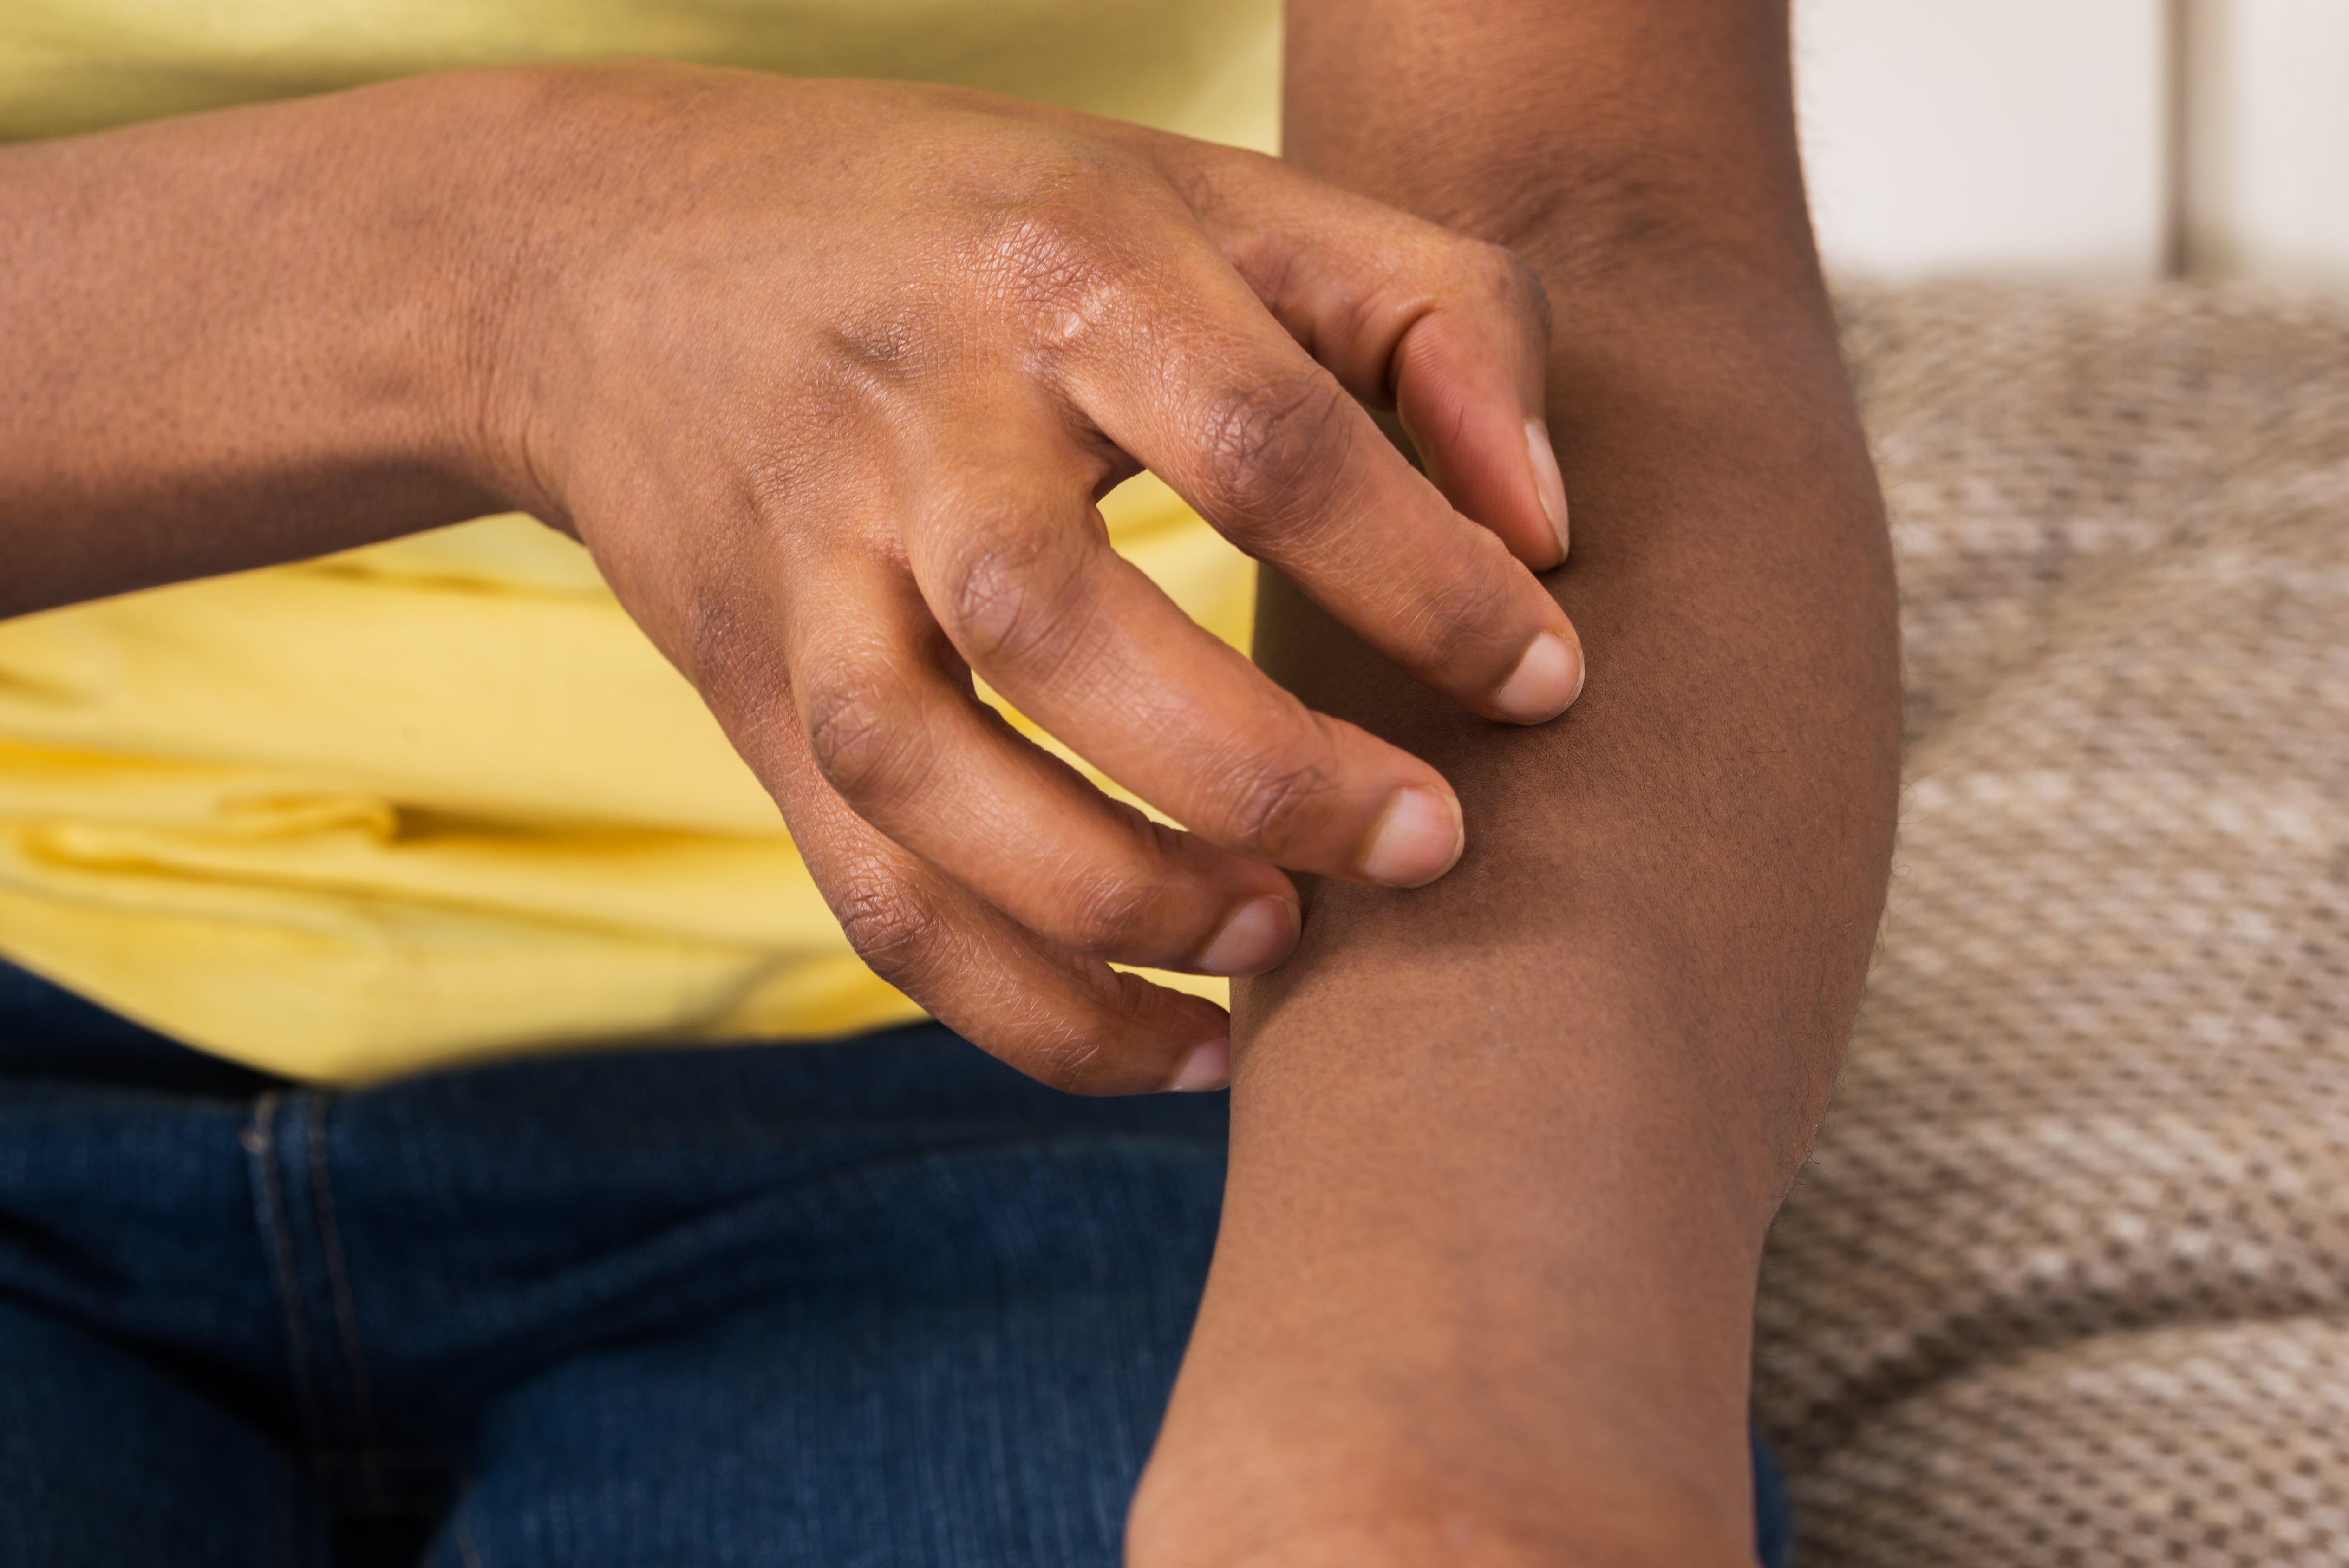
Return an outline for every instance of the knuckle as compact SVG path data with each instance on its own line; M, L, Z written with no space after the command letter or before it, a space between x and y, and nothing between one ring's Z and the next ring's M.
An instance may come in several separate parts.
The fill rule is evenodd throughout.
M934 280L910 278L893 282L870 296L851 301L819 328L812 352L799 358L786 377L794 401L818 418L817 428L837 429L840 421L869 419L913 389L951 371L960 358L959 336L947 298ZM788 431L763 435L764 440L790 441Z
M936 313L918 307L928 303L915 286L900 283L874 299L862 301L830 326L825 343L831 353L815 363L848 388L864 390L874 384L909 379L928 368L936 349L926 324Z
M709 543L704 565L714 583L696 594L688 604L683 637L688 671L712 706L721 711L762 711L764 694L787 689L787 668L781 642L756 618L735 586L746 575L740 565L744 553L731 535L720 533Z
M1054 649L1066 644L1080 595L1078 571L1060 541L1043 528L970 525L941 564L942 617L965 657L979 667L1052 665Z
M1335 492L1349 456L1350 400L1336 381L1324 375L1299 374L1281 383L1237 387L1217 393L1206 413L1204 445L1226 504L1237 516L1263 524L1293 524L1322 514Z
M1500 628L1510 620L1510 589L1506 561L1491 561L1492 551L1478 550L1480 569L1446 572L1423 586L1417 597L1420 607L1416 640L1426 661L1439 667L1478 659L1499 649L1507 638Z
M876 974L895 984L918 981L938 942L936 923L910 888L885 866L874 862L854 868L845 878L833 901L833 913L852 947Z
M1103 323L1119 316L1131 289L1132 266L1116 239L1110 215L1122 196L1114 171L1084 161L1066 158L1037 176L1031 187L999 205L981 224L968 261L985 292L1009 304L1015 318L1030 322L1046 346L1066 347L1094 333Z
M867 661L843 659L802 675L802 723L810 753L823 776L845 798L857 801L904 783L914 765L918 745L916 727L905 722L898 683L884 668Z
M1326 804L1336 796L1337 785L1326 755L1281 759L1239 773L1239 784L1230 802L1229 817L1239 846L1277 862L1303 840Z
M1505 246L1486 242L1474 242L1471 264L1483 292L1525 319L1536 323L1546 337L1551 327L1552 317L1547 289L1536 269L1520 254Z
M1088 236L1072 235L1057 229L1048 236L1023 238L1019 248L1022 254L1013 290L1024 314L1046 343L1065 348L1097 334L1103 324L1121 314L1127 288L1122 269Z
M1081 1093L1095 1090L1102 1073L1103 1042L1097 1029L1061 1025L1040 1030L1022 1044L1018 1064L1024 1073L1049 1086L1067 1092Z
M1145 880L1106 875L1073 890L1061 939L1067 945L1094 957L1123 956L1148 925L1150 917L1162 902L1164 889Z

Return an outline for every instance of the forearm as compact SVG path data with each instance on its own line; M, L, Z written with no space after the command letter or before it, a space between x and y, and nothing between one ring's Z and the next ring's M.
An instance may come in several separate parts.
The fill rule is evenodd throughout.
M480 281L490 243L467 225L484 207L467 188L486 179L481 150L508 111L494 78L441 78L0 150L0 614L345 547L496 509L472 465L477 453Z
M1225 1236L1195 1355L1346 1337L1426 1424L1463 1408L1485 1429L1449 1433L1456 1451L1511 1454L1537 1495L1558 1495L1563 1465L1608 1489L1661 1477L1700 1492L1717 1523L1742 1507L1747 1320L1761 1237L1824 1106L1877 927L1894 815L1899 706L1893 595L1880 511L1809 250L1785 97L1783 21L1768 5L1691 4L1585 6L1557 22L1540 6L1476 6L1415 38L1411 5L1292 6L1291 152L1321 174L1512 244L1543 273L1557 317L1548 407L1572 504L1572 556L1549 582L1582 632L1591 675L1578 705L1550 725L1513 733L1450 714L1276 583L1260 605L1258 657L1310 703L1361 722L1438 764L1462 795L1469 849L1449 877L1409 895L1316 885L1297 956L1237 996L1233 1162Z
M1874 500L1856 442L1831 411L1754 408L1719 377L1656 361L1728 368L1724 327L1693 342L1635 321L1637 360L1594 355L1553 407L1577 522L1573 562L1555 581L1591 653L1591 681L1574 711L1539 732L1512 735L1452 719L1284 590L1268 591L1258 635L1264 659L1299 694L1433 761L1461 791L1470 848L1449 877L1408 896L1313 885L1299 951L1237 997L1233 1160L1223 1269L1278 1276L1307 1318L1341 1303L1370 1303L1396 1357L1425 1352L1424 1330L1476 1342L1485 1365L1523 1379L1494 1390L1499 1411L1529 1397L1527 1438L1568 1407L1668 1462L1701 1440L1723 1485L1740 1479L1748 1319L1761 1239L1824 1105L1874 936L1892 824L1897 711L1889 594ZM1764 338L1742 345L1746 370L1788 396L1784 356L1821 350Z

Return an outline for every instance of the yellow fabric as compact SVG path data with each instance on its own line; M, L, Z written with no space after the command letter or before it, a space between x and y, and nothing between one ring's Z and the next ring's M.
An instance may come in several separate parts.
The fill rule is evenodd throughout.
M520 1052L650 1039L830 1036L920 1016L848 950L768 801L687 685L634 629L577 545L525 518L506 515L311 563L132 595L0 624L0 954L214 1053L314 1082L353 1083ZM1268 150L1277 133L1278 0L13 0L0 14L0 138L40 136L471 63L636 55L976 85ZM1146 474L1106 500L1112 538L1205 626L1244 648L1253 589L1250 565Z
M1278 139L1278 0L9 0L0 10L0 140L63 134L182 112L323 91L403 75L487 64L656 57L745 67L792 75L867 77L972 86L1271 151Z

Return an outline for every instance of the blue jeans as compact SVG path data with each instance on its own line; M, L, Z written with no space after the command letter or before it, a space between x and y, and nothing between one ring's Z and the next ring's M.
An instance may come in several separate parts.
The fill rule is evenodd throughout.
M835 1046L738 1047L566 1056L437 1075L347 1095L285 1085L188 1051L0 964L0 1568L253 1565L474 1568L807 1564L812 1568L1108 1568L1198 1299L1216 1225L1226 1136L1222 1096L1080 1100L1035 1086L933 1025ZM1762 1490L1765 1560L1783 1562L1783 1503L1774 1480Z

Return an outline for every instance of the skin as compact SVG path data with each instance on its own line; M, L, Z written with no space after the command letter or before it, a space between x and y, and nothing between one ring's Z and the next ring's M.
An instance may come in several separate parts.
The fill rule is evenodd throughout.
M1812 255L1793 142L1784 6L1770 0L1289 0L1288 166L970 94L652 67L447 77L0 152L0 611L290 558L514 505L575 533L769 784L859 950L947 1022L1050 1082L1110 1091L1233 1077L1234 1145L1225 1227L1193 1345L1129 1525L1134 1568L1471 1568L1749 1560L1744 1427L1748 1327L1760 1242L1826 1098L1879 915L1897 789L1898 651L1883 521ZM1103 560L1089 501L1140 461L1268 561L1257 679ZM970 667L1193 832L1148 827L1018 746L965 695ZM1107 971L1103 956L1260 971L1222 1014ZM1370 850L1411 790L1438 807L1381 862ZM1508 681L1544 632L1576 650L1507 702ZM1545 458L1551 434L1574 514L1566 570ZM1371 430L1358 401L1416 445L1431 484ZM1209 950L1261 898L1246 952Z
M1235 989L1234 1142L1223 1233L1195 1337L1128 1532L1134 1568L1750 1563L1753 1521L1745 1440L1751 1314L1762 1242L1830 1090L1881 912L1898 792L1899 651L1888 536L1813 254L1793 137L1785 7L1746 0L1656 0L1561 8L1525 0L1442 9L1402 0L1291 0L1287 140L1302 167L1525 254L1557 304L1547 408L1574 507L1572 564L1547 579L1590 649L1590 691L1557 723L1513 732L1445 708L1277 580L1259 603L1259 659L1297 692L1432 760L1459 789L1471 839L1454 873L1408 894L1308 882L1304 944L1285 966Z

